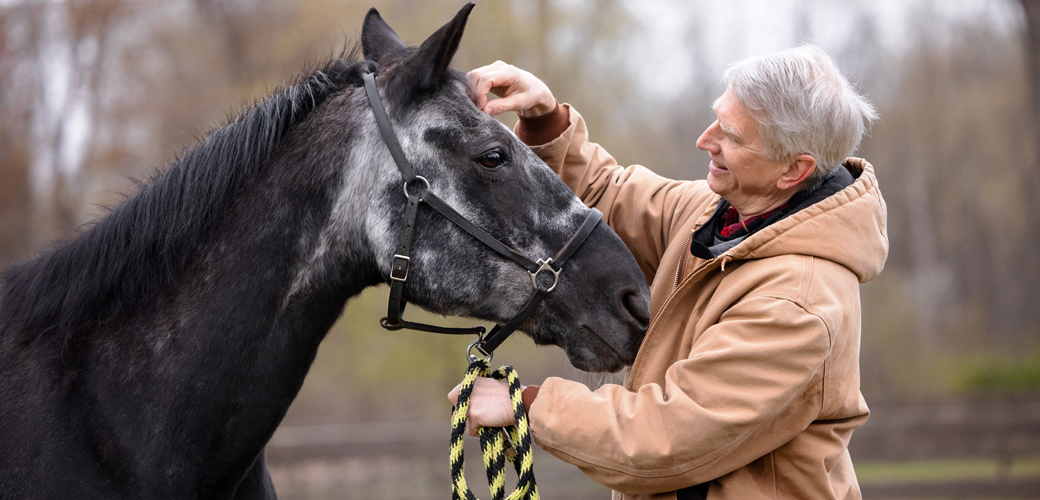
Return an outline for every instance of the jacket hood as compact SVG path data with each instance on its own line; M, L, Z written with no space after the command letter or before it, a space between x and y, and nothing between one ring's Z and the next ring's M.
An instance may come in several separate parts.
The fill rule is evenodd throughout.
M726 260L755 259L787 254L809 255L829 260L842 265L855 273L862 284L871 280L882 271L888 252L889 244L887 234L887 208L878 187L873 167L867 161L857 158L848 158L843 165L856 179L850 186L822 200L756 232L719 257Z

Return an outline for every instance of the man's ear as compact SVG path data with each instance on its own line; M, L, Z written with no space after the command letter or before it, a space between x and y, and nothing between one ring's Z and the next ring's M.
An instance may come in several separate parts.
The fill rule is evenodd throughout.
M815 158L807 154L802 154L791 160L783 170L777 183L777 187L782 190L788 190L804 183L816 170L816 162Z

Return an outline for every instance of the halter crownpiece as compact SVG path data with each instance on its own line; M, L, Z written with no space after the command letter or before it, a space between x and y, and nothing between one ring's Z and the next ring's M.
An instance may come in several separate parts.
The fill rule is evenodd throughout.
M470 361L476 358L471 353L473 348L490 359L495 349L514 331L533 314L547 294L557 287L564 262L580 247L602 219L602 215L596 208L591 210L581 225L555 256L545 259L532 260L494 238L467 219L430 191L429 180L415 174L397 139L378 94L373 73L365 71L363 78L369 103L382 137L404 180L403 188L407 203L395 253L392 258L387 316L380 320L380 325L389 330L408 329L446 334L478 334L478 340L471 344L467 352ZM405 321L402 316L406 302L403 296L404 285L407 281L411 262L410 253L419 202L423 202L495 252L525 268L531 276L534 293L520 311L504 325L497 325L485 336L485 327L453 328ZM538 275L545 270L553 275L552 284L547 287L539 286Z

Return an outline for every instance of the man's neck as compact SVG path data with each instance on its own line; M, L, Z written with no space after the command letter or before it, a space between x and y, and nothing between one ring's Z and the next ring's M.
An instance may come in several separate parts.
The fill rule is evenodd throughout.
M782 206L788 202L797 190L791 190L784 193L782 197L771 202L756 204L752 203L738 206L732 202L730 202L739 215L739 222L743 222L748 219L768 213Z

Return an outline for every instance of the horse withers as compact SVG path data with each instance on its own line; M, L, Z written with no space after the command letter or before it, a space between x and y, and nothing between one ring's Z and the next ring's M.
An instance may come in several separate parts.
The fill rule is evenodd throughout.
M473 106L464 75L448 68L472 4L418 47L406 47L373 8L362 30L363 61L352 54L336 59L261 102L184 153L134 195L80 235L6 271L0 283L0 499L275 498L262 451L301 386L320 343L350 298L369 286L391 281L392 257L405 206L402 178L381 138L363 89L363 74L371 71L405 155L441 198L496 239L529 256L552 256L582 223L589 211L509 130ZM520 327L538 343L561 345L576 368L611 372L632 363L647 325L649 293L643 273L620 239L601 223L565 265L557 287ZM405 299L433 312L504 323L521 309L531 293L531 276L425 206L418 208Z

